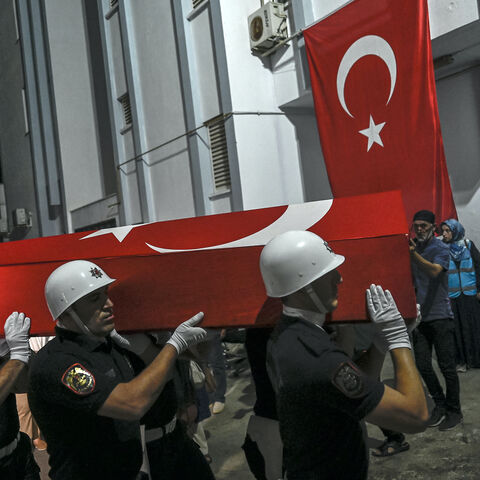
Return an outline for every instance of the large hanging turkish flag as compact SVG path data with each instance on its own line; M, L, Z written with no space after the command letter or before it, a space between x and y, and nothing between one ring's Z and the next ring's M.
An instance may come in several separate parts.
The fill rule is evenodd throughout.
M204 325L214 327L273 324L282 310L279 299L267 299L259 268L260 253L264 245L276 235L289 230L310 230L329 241L334 251L345 256L346 260L339 268L344 280L339 292L340 306L334 313L332 321L366 321L365 289L372 283L378 283L391 290L402 313L407 317L415 316L415 303L411 276L407 235L408 230L400 192L388 193L313 202L309 203L100 230L5 243L0 245L0 314L4 318L14 310L26 312L32 318L32 334L50 334L53 330L54 324L48 311L43 292L46 279L55 268L69 260L88 259L98 264L112 277L118 279L108 289L114 304L117 330L125 331L172 328L199 311L205 311Z
M416 210L427 209L434 211L439 221L456 216L446 165L438 115L426 0L356 0L304 32L318 126L324 156L332 191L335 197L355 195L398 189L402 190L408 222Z

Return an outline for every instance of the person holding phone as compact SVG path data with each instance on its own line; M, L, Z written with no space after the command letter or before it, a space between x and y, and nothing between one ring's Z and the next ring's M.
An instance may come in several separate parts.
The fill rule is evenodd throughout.
M435 236L435 216L433 212L426 210L421 210L415 213L412 224L416 237L410 240L410 250L412 269L417 300L420 305L422 321L413 333L414 350L417 366L435 403L428 425L432 427L438 426L441 431L452 429L463 421L460 400L460 386L455 361L454 325L453 314L449 298L448 287L448 272L450 260L450 252L448 246ZM434 347L439 367L445 380L446 392L444 392L432 365L432 351Z

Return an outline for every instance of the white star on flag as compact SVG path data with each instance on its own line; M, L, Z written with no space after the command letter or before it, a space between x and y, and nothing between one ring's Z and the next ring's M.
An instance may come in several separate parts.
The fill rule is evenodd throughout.
M139 227L147 224L139 224L137 225L130 225L118 227L110 228L99 230L84 237L80 238L80 240L91 238L108 234L112 234L116 237L119 242L123 241L133 228Z
M360 130L359 133L367 137L368 140L367 153L375 142L376 143L383 147L383 144L380 136L380 132L384 126L386 122L376 125L371 115L370 114L370 119L369 128L362 130Z

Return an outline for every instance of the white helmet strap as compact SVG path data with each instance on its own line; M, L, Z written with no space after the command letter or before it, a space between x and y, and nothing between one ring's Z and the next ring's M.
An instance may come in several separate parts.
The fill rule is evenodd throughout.
M319 313L324 314L328 313L327 309L325 307L316 293L313 289L311 285L311 284L304 286L304 288L307 294L318 309Z
M87 326L83 323L78 315L74 310L72 307L68 308L66 312L68 313L73 320L77 327L80 329L81 333L85 334L85 335L93 337L94 336Z

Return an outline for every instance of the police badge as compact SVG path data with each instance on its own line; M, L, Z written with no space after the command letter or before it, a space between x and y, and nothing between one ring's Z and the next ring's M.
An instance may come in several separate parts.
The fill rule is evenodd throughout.
M361 372L350 362L343 362L337 369L333 375L332 382L345 396L352 398L357 398L363 394L364 386Z
M75 393L79 395L86 395L90 393L94 390L95 384L95 379L92 373L87 370L81 364L77 363L68 368L65 372L62 377L62 383L71 390Z

